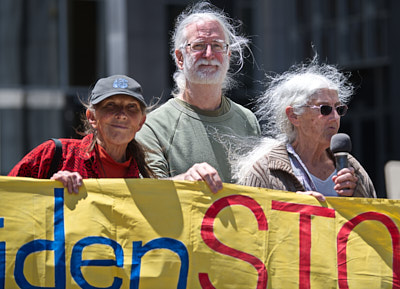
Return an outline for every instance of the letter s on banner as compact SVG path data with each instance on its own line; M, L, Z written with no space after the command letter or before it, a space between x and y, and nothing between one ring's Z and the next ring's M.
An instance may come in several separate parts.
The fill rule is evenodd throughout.
M257 258L251 255L229 247L220 242L216 237L213 231L214 223L216 217L221 210L232 205L241 205L251 209L257 220L259 230L268 231L268 225L266 217L262 208L255 200L249 197L240 195L232 195L220 199L213 203L206 212L201 227L201 235L204 242L212 249L223 254L245 261L252 265L257 270L258 274L257 289L266 288L268 277L266 268L263 262ZM209 279L207 273L199 273L199 280L202 287L209 289L214 288Z

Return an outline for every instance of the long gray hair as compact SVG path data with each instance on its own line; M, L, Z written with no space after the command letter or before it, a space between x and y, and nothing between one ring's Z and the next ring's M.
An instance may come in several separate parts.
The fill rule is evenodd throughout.
M309 63L296 65L292 66L289 70L281 74L267 76L267 80L268 86L264 93L257 101L257 107L256 114L260 122L263 123L263 134L270 136L289 144L295 140L297 132L286 115L286 107L292 106L297 115L304 113L304 105L310 102L321 89L331 89L337 91L339 100L343 104L347 104L350 100L354 90L353 86L349 81L350 74L346 74L340 71L336 66L325 64L318 64L318 58L316 55Z
M241 23L232 19L222 11L213 5L207 2L199 2L185 9L177 18L175 24L175 28L171 40L171 46L170 53L177 66L177 60L175 54L175 50L180 50L185 54L185 45L187 42L186 27L191 24L200 20L215 20L220 24L224 32L227 41L229 45L229 50L231 54L230 60L230 64L234 64L238 65L238 72L243 67L244 59L244 49L247 48L251 54L249 46L249 40L243 36L239 35L237 31ZM180 70L178 65L173 77L175 82L175 87L172 94L175 96L181 95L186 85L186 80L181 68ZM234 85L233 74L229 72L223 84L223 89L226 90L230 88Z

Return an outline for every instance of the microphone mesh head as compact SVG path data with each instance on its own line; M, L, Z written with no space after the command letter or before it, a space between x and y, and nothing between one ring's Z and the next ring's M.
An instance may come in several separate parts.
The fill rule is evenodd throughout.
M332 153L342 152L346 152L348 153L351 151L352 147L351 141L349 136L347 134L343 133L339 133L337 134L332 136L330 146Z

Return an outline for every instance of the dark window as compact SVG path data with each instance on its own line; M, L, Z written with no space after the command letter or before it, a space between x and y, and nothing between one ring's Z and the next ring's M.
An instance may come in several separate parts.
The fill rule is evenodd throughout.
M0 7L0 25L1 29L0 38L0 85L5 86L54 86L58 85L58 38L59 28L58 21L59 19L58 2L49 0L22 0L18 1L2 1Z
M97 78L98 49L98 32L100 25L98 17L99 1L87 1L73 0L69 2L69 72L70 86L87 86L95 82Z
M296 10L297 22L302 25L306 25L306 26L311 24L311 1L309 0L297 0L295 3L296 7L295 8Z
M168 49L165 53L165 54L166 59L169 59L168 71L169 79L169 84L170 88L174 88L174 84L173 75L176 69L176 66L174 60L170 54L171 42L172 33L173 33L175 26L175 20L181 12L185 9L186 5L167 5L166 10L167 8L167 16L166 18L168 22L166 26L165 24L166 30L164 34L169 35L168 40Z
M337 16L337 12L336 8L337 4L337 0L329 0L325 1L321 1L322 6L323 4L324 10L323 12L324 16L324 20L335 20Z
M361 9L363 6L361 2L363 2L360 0L349 0L344 2L348 5L347 6L348 15L355 16L353 15L358 15L361 13L362 9Z

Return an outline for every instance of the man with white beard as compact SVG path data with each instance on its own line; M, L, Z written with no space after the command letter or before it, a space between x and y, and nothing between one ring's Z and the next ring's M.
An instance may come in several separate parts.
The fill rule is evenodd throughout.
M149 114L145 123L141 130L137 135L137 140L149 149L147 163L159 178L168 178L178 180L204 180L209 186L212 192L216 192L222 189L222 182L232 182L231 169L228 159L228 148L232 149L233 143L226 143L226 136L243 138L260 135L260 127L254 114L249 110L237 104L225 97L223 93L232 85L233 81L228 72L231 63L235 62L239 67L243 67L243 50L248 47L248 40L237 34L231 20L221 11L207 2L200 2L185 10L177 19L173 36L171 54L175 61L177 69L174 75L175 87L173 93L174 97Z

